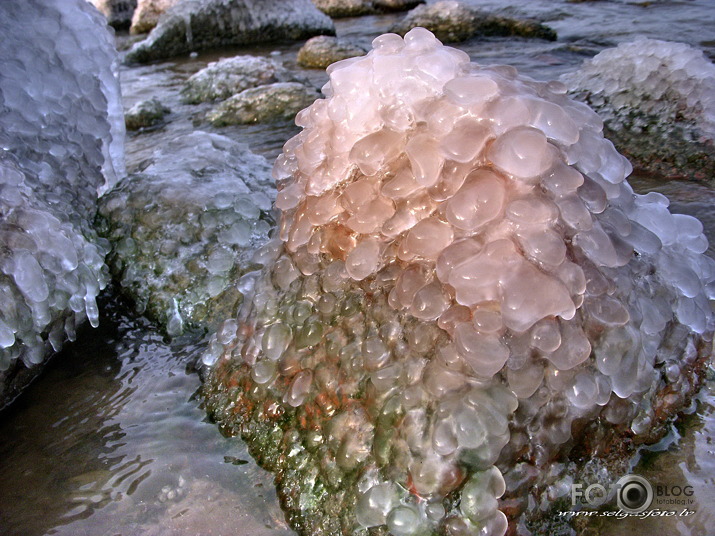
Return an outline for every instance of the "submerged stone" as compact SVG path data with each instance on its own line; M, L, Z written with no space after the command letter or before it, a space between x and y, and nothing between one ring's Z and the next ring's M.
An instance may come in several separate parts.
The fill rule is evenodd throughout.
M391 33L376 38L368 55L331 65L324 97L296 116L302 132L287 142L274 167L280 223L278 233L255 257L266 264L237 316L224 324L234 337L214 338L206 355L205 407L226 433L241 434L258 460L274 474L290 522L301 534L330 535L353 533L504 535L509 524L537 523L551 502L568 492L568 482L590 478L595 468L607 468L614 479L626 471L637 445L659 440L674 414L686 407L699 386L710 355L714 324L708 300L714 295L715 262L703 255L707 243L697 219L670 213L667 199L659 194L637 195L625 180L632 167L601 134L602 123L594 111L567 96L565 85L519 77L513 68L477 65L464 53L444 46L428 30L418 28L401 37Z
M163 122L164 118L167 114L171 113L171 109L165 106L156 98L141 101L128 110L125 114L125 123L127 130L137 130L150 127L155 126Z

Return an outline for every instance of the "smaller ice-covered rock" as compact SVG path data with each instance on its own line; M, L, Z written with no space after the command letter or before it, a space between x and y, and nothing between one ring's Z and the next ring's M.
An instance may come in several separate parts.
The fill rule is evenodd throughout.
M259 2L244 0L180 0L162 16L158 24L144 41L135 44L127 54L125 60L130 63L142 63L188 53L199 50L284 40L298 40L321 34L335 34L335 29L331 19L321 12L308 0L263 0Z
M366 54L366 50L359 46L332 36L317 36L308 40L301 48L298 52L297 61L300 66L307 68L326 68L331 64L346 59Z
M296 113L312 103L319 95L316 90L296 82L279 82L246 89L222 102L207 114L207 119L215 126L224 126L236 124L244 124L292 119Z
M157 24L161 15L178 2L180 0L138 0L137 4L131 19L130 33L135 34L147 33L154 28Z
M251 259L254 249L264 242L273 223L271 208L275 193L270 174L270 166L264 158L254 154L245 146L218 135L198 131L174 139L155 152L148 166L124 180L100 201L101 230L113 245L109 260L112 273L127 294L135 301L137 308L162 324L170 335L178 335L188 328L215 328L218 320L232 317L243 298L243 291L235 282L253 266Z
M289 82L296 81L296 77L275 60L256 56L242 55L210 63L206 68L200 70L189 78L181 91L183 101L192 104L208 101L225 99L244 90L258 86L280 82Z
M636 166L660 174L710 180L715 176L715 65L699 50L685 44L641 38L603 51L584 64L579 71L565 75L562 79L575 97L585 101L598 112L605 124L607 132L618 148L633 160Z
M128 110L125 114L125 123L127 130L138 130L158 125L163 122L166 115L171 113L171 109L162 104L157 98L152 98L147 100L141 101Z
M434 33L437 38L444 42L459 42L478 35L487 36L514 36L538 38L555 41L556 35L554 30L533 20L523 19L516 19L494 15L476 10L463 3L452 0L441 0L433 4L420 5L411 10L403 19L392 26L390 31L404 36L411 28L422 27Z

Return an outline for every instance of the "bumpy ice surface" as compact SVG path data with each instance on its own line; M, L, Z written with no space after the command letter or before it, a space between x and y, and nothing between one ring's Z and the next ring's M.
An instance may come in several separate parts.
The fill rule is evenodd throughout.
M255 292L236 319L226 321L203 359L212 369L206 386L207 408L228 432L241 432L263 464L274 471L293 526L307 534L339 534L381 526L396 536L436 532L454 534L503 534L508 523L496 500L508 490L513 518L527 509L526 495L551 485L552 498L569 490L565 466L553 463L568 453L573 423L600 423L625 435L649 433L663 417L660 392L687 392L697 380L687 374L713 330L708 298L712 294L715 263L703 255L707 245L698 220L669 212L667 199L659 194L635 195L625 179L632 167L601 134L602 122L587 106L567 98L564 84L520 78L512 67L479 67L460 51L444 46L425 29L415 29L402 38L391 33L377 38L369 55L332 64L323 98L299 114L296 121L304 130L286 144L273 169L279 190L275 206L281 211L279 236L256 255L267 267L256 278Z
M590 105L595 108L614 134L635 157L647 164L648 156L639 153L651 150L657 159L669 158L683 167L688 166L684 157L697 150L708 154L709 170L715 169L715 149L713 145L715 138L715 66L701 51L686 44L641 38L604 51L585 63L579 71L564 76L564 80L575 93L581 94ZM643 140L643 134L647 134L647 139ZM696 167L697 162L689 164Z
M105 244L98 240L91 226L98 194L110 187L123 173L123 121L118 82L112 70L116 57L112 38L101 15L85 1L52 0L0 3L0 61L3 65L0 80L0 213L0 370L5 371L19 358L28 366L40 362L50 348L58 350L66 336L72 340L77 325L87 317L96 325L98 315L95 297L108 280L104 264Z
M265 242L274 221L270 213L275 191L266 159L250 152L249 148L222 136L198 131L176 138L154 153L148 166L123 181L100 201L100 213L103 217L103 231L113 245L108 264L124 289L134 300L140 312L146 312L165 326L170 335L180 335L186 327L202 328L211 327L235 312L243 297L233 282L250 268L251 253Z

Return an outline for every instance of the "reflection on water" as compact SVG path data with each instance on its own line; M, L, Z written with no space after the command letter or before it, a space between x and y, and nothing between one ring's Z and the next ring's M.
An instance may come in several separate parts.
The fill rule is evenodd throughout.
M702 391L696 413L680 419L678 428L685 434L680 438L677 430L673 432L679 439L664 452L656 453L644 452L640 463L633 469L633 474L645 477L654 486L655 496L649 510L672 511L677 512L673 517L652 516L644 518L590 518L581 536L658 534L667 535L697 536L711 534L715 525L715 441L715 381L710 380ZM682 491L687 485L692 486L692 496L685 496ZM683 515L686 508L690 513Z
M270 477L256 466L239 440L223 438L206 419L193 395L200 383L197 375L186 371L199 349L196 345L167 345L147 323L117 315L113 318L103 318L100 330L82 332L79 341L51 363L43 377L30 388L0 420L0 533L7 536L60 535L159 535L238 534L270 536L289 535Z

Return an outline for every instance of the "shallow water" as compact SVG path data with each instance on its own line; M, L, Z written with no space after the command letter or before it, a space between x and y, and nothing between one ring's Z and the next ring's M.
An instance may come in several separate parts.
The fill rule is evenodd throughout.
M83 330L77 343L51 362L45 374L0 419L0 535L202 535L273 536L293 534L284 522L270 476L257 467L239 439L224 439L213 424L208 423L194 396L200 379L189 369L201 346L177 341L170 345L145 321L118 310L105 313L98 330ZM557 30L560 39L554 43L516 39L477 39L458 45L480 63L510 63L532 78L551 79L574 69L596 52L637 35L690 42L715 58L715 3L711 0L637 2L619 1L576 2L533 0L509 8L509 2L494 0L469 0L473 4L509 15L538 17ZM318 88L328 79L323 72L298 69L294 61L300 42L248 48L238 48L121 70L126 109L141 99L157 97L174 110L165 126L127 137L127 162L130 172L141 168L154 149L178 134L200 128L246 142L255 151L273 160L286 140L299 130L290 122L215 129L201 119L211 105L182 105L178 93L184 80L211 61L237 54L271 55L299 72ZM584 534L668 534L697 535L709 533L715 519L715 446L715 388L711 383L703 394L697 413L684 419L683 436L662 454L645 456L635 471L657 484L694 486L694 515L685 518L612 520L607 524L596 518L585 523ZM657 190L671 197L674 211L696 215L704 222L711 244L715 245L715 192L707 186L679 181L665 181L650 177L636 177L631 180L638 192ZM386 30L401 14L338 20L338 34L368 47L372 38Z
M207 422L194 394L199 385L198 376L189 369L201 345L167 344L147 322L114 312L103 316L100 329L80 333L78 342L56 357L43 375L2 417L0 424L0 457L0 534L22 536L43 535L94 535L235 534L238 526L246 534L265 536L290 535L278 505L271 477L256 466L241 441L223 438L213 424Z

